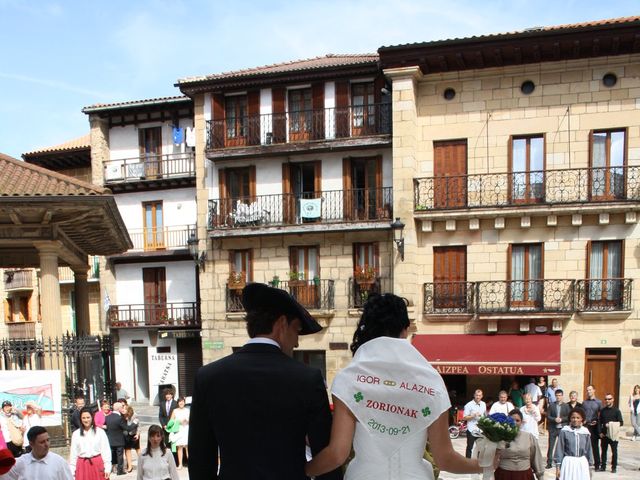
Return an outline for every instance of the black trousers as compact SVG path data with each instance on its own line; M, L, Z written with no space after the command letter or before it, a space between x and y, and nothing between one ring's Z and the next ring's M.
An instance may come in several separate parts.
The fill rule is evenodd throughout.
M111 447L112 462L112 466L117 464L117 473L120 474L124 473L124 460L123 456L124 448L123 446L119 446L115 447Z
M474 444L478 437L474 436L471 432L467 431L466 433L467 439L466 452L465 454L467 458L471 458L473 448Z
M548 424L548 438L547 461L547 466L553 465L553 459L554 449L559 433L561 429L556 428L554 424Z
M21 446L17 446L12 442L8 441L10 442L6 442L7 446L7 447L11 452L15 459L21 456L23 452L23 450Z
M613 468L617 468L618 445L618 441L613 441L606 436L600 440L602 453L601 454L601 467L605 469L607 461L608 446L610 445L612 453L611 466Z
M587 428L589 430L591 438L591 443L593 454L594 462L594 466L596 469L600 467L600 459L599 438L599 434L597 425L592 426L588 425Z

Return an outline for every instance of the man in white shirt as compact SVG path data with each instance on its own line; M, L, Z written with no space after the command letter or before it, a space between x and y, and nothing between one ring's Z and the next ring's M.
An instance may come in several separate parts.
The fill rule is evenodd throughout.
M532 402L537 405L539 400L542 396L542 392L540 388L536 383L536 381L534 378L530 378L530 382L524 387L526 393L531 394Z
M467 436L466 457L471 458L472 449L480 431L477 424L479 418L486 415L486 404L482 400L483 394L482 390L478 389L474 392L474 398L464 406L464 415L463 419L467 422Z
M2 480L73 480L73 476L69 467L65 459L58 455L49 451L49 435L45 427L39 426L34 426L29 431L27 435L31 448L31 452L22 456L16 460L14 467L6 474L2 476Z
M499 401L492 404L489 414L502 413L508 416L510 412L515 408L512 403L508 401L508 395L506 391L503 390L499 392L498 397Z

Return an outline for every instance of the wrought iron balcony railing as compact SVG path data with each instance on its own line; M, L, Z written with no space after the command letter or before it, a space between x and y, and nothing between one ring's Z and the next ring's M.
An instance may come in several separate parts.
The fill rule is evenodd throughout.
M186 302L184 303L155 303L110 305L107 315L111 329L112 328L145 327L155 327L159 326L170 327L195 327L200 326L200 317L196 302Z
M348 291L349 295L348 304L349 308L362 308L370 296L376 294L380 294L391 291L391 285L389 285L389 279L378 277L373 280L372 283L360 282L351 277L349 278Z
M577 305L577 310L587 312L627 311L631 309L632 279L617 278L613 279L594 279L578 280L576 289Z
M147 154L136 157L123 159L104 161L104 174L105 184L136 182L143 180L154 180L173 179L189 177L195 177L195 156L193 152L184 152L186 153L164 154Z
M393 200L391 187L378 188L311 192L299 194L278 194L249 197L214 199L209 201L209 229L297 225L316 223L343 223L369 221L387 221L392 219L392 210Z
M32 269L22 269L18 270L4 270L4 280L5 284L4 287L5 291L22 290L29 290L33 289L32 283L33 271Z
M593 202L636 201L640 200L640 167L636 166L599 168L584 168L504 173L475 174L420 178L414 179L414 208L416 212L438 210L544 204L567 204Z
M250 115L207 121L207 149L217 149L248 146L261 146L292 143L333 140L387 134L391 134L391 103L376 104L308 110L281 113Z
M473 282L437 282L433 283L424 283L424 313L455 313L462 314L474 312L474 299L475 287Z
M178 226L167 226L160 228L133 229L128 231L133 244L133 250L146 250L144 251L171 249L176 248L187 248L187 242L191 233L195 231L196 225L180 225Z
M575 281L571 280L527 280L464 282L433 282L424 284L424 313L431 314L448 313L467 314L476 313L480 314L539 313L569 313L575 311L574 300Z
M322 279L317 279L311 280L295 280L270 282L272 286L279 288L288 292L302 305L307 309L322 310L333 310L335 307L335 295L334 280ZM241 312L245 310L241 300L241 291L230 289L227 284L226 289L226 304L227 312Z

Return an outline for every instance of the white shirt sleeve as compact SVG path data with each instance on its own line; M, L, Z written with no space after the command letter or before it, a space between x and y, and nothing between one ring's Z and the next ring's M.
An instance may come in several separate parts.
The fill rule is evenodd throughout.
M100 441L100 452L105 468L105 472L111 471L111 449L109 443L108 438L104 430L96 428L96 434Z

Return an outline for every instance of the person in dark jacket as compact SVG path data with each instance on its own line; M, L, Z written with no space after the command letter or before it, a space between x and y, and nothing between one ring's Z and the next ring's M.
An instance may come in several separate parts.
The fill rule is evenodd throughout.
M129 429L126 419L120 414L123 407L121 403L117 402L113 404L112 413L105 418L106 433L111 448L112 458L112 469L117 466L117 474L122 475L125 473L124 468L124 459L123 455L125 443L125 435Z
M598 438L599 440L599 414L603 406L601 401L596 396L596 390L593 385L589 385L586 387L587 397L583 402L582 406L585 412L585 417L584 426L589 430L595 470L600 470L600 452Z
M621 411L614 404L614 396L608 392L605 396L605 405L600 412L599 424L601 451L600 466L600 471L606 471L606 467L608 448L611 445L612 456L611 463L611 471L615 474L617 470L618 444L617 431L613 432L609 422L619 422L618 427L623 426L623 419Z
M564 403L564 395L563 390L559 388L555 390L554 394L556 401L550 404L548 409L547 426L549 437L547 455L547 464L546 468L552 468L554 450L557 439L561 429L569 424L569 416L571 409L567 403Z
M80 428L81 428L80 414L81 410L85 407L85 398L81 395L77 395L74 400L74 404L71 411L71 418L70 420L72 433Z
M177 408L178 404L174 399L174 392L169 388L165 388L162 392L162 396L163 398L159 400L159 423L163 429L164 435L165 445L170 445L169 438L169 433L166 429L167 424L169 421L175 408Z
M293 350L298 344L298 336L320 332L322 328L300 304L286 291L253 282L244 288L242 298L250 341L235 353L202 367L196 376L191 407L191 417L189 433L189 476L191 480L229 479L234 480L306 480L305 469L306 460L305 449L307 440L313 454L319 453L329 442L331 427L331 416L326 388L320 371L308 367L292 358ZM317 479L338 480L343 477L339 468Z

